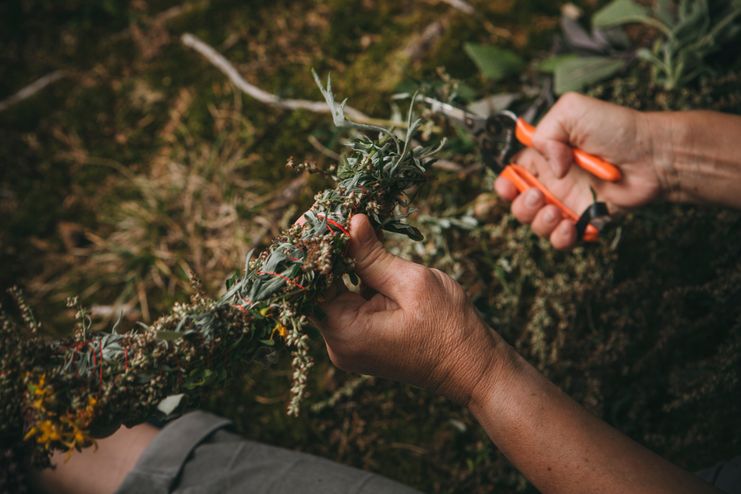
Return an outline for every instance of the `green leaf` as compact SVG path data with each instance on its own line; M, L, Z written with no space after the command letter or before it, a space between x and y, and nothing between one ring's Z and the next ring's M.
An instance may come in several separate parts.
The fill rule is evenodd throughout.
M594 14L592 18L592 23L594 27L602 27L600 28L615 26L638 21L642 18L648 17L649 12L647 8L640 5L631 0L614 0Z
M457 94L460 99L466 102L472 101L477 95L477 91L469 85L463 82L459 82L457 86Z
M674 9L674 2L671 0L657 0L656 5L654 11L655 15L660 21L669 26L674 25L677 21Z
M382 228L387 231L401 234L405 235L411 239L411 240L420 241L424 239L424 237L420 231L413 226L403 222L396 220L392 220L383 224Z
M207 384L211 379L215 375L213 371L209 369L200 369L196 368L189 373L188 378L184 385L186 389L191 390L201 387Z
M543 60L538 63L536 67L539 71L547 73L554 73L557 67L563 63L567 62L572 60L582 58L578 55L572 54L562 54L560 55L554 55Z
M694 0L690 1L682 1L679 6L679 20L672 28L674 35L681 46L693 43L701 38L707 33L710 28L711 21L709 8L707 0Z
M518 72L524 67L525 63L523 59L513 51L505 49L492 45L485 45L470 43L465 43L464 50L477 66L483 76L492 80L498 80L514 74Z
M554 74L554 91L558 94L562 94L569 91L579 91L590 85L610 77L625 67L626 63L625 60L607 57L579 57L574 59L565 61L556 66Z

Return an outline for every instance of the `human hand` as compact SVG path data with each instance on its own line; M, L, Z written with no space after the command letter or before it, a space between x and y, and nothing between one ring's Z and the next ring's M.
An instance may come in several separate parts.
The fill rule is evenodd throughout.
M579 215L593 200L590 187L594 188L599 200L606 202L611 213L640 206L657 198L662 193L662 179L654 155L653 131L647 114L574 93L568 93L561 97L537 126L533 141L533 148L524 149L513 161L527 168L560 200ZM557 207L547 204L542 193L533 188L520 195L513 183L503 177L498 177L494 188L500 196L512 202L512 213L521 222L530 224L536 234L549 238L554 248L563 249L571 246L577 241L574 221L564 218ZM572 151L574 146L605 159L621 168L623 178L615 183L601 181L573 164Z
M387 252L377 238L367 217L362 214L352 217L349 247L356 264L356 271L365 285L376 292L369 299L355 293L345 292L322 306L327 318L319 324L331 361L343 370L375 375L426 387L467 405L481 377L496 369L496 350L501 339L482 322L467 299L461 286L444 273L399 258Z

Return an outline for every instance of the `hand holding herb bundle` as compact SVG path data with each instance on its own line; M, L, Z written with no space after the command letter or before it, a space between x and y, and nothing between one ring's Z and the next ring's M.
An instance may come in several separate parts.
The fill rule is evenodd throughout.
M20 454L29 454L35 466L47 466L52 450L72 451L93 445L95 435L108 433L123 425L135 425L158 413L169 414L196 401L198 391L203 392L235 374L259 353L273 351L275 339L283 339L293 354L293 382L288 413L296 415L306 386L306 374L313 362L308 354L307 317L315 312L317 297L341 275L352 270L353 261L344 255L351 216L366 213L374 225L418 238L420 233L394 216L406 188L421 182L436 149L412 145L412 137L420 122L409 117L403 140L387 129L354 123L344 119L343 104L334 101L329 80L325 89L316 77L336 125L376 133L376 139L363 135L353 140L349 154L338 168L335 187L317 194L303 224L290 227L259 255L248 254L243 273L228 280L226 293L218 299L208 298L194 280L194 293L189 304L176 304L170 312L150 325L119 333L114 326L110 331L92 332L89 314L74 300L69 304L77 309L77 326L72 337L53 342L41 336L38 325L19 293L15 293L27 331L23 331L3 313L0 336L0 438L3 445L11 445L0 461L12 462Z

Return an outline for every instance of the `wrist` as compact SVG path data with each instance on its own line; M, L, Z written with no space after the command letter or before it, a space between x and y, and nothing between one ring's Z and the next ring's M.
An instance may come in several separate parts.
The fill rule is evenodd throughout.
M665 200L677 202L682 200L683 192L682 179L680 175L680 170L677 165L677 150L681 147L680 142L685 134L681 120L677 118L677 114L672 112L641 112L639 116L638 135L649 135L647 162L652 168L660 185L660 197Z
M651 159L665 199L672 202L713 203L737 207L741 205L736 185L741 178L741 163L735 150L737 146L736 140L741 133L741 118L734 116L704 111L643 113L644 129L651 134Z
M479 371L471 381L471 386L465 405L475 414L477 410L483 409L492 396L506 386L520 366L518 354L504 339L485 325L486 330L491 334L491 345L486 350L485 366L480 367Z

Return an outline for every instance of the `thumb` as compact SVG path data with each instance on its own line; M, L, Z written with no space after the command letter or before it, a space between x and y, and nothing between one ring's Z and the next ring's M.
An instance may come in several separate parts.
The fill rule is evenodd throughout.
M573 163L573 151L572 146L578 144L575 140L575 135L579 121L583 118L589 98L573 93L568 93L560 98L541 120L536 127L532 142L533 147L545 156L551 169L557 178L563 178Z
M403 276L409 263L389 253L379 241L367 216L363 215L355 215L351 221L351 225L349 246L351 255L355 260L357 273L366 285L396 301L399 292L399 278Z

